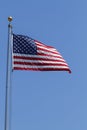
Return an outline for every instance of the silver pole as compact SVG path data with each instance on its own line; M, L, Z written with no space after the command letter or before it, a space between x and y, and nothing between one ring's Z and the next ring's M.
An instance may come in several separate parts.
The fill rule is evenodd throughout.
M10 124L10 100L11 96L10 98L11 94L11 50L12 36L12 26L11 25L12 17L8 17L9 24L8 25L8 40L7 55L7 68L6 72L7 70L6 75L6 87L5 102L5 119L4 130L9 130L10 126L9 128Z

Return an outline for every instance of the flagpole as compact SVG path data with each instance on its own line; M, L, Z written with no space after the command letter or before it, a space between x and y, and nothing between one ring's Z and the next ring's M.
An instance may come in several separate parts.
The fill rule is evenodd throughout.
M11 26L12 17L10 17L12 16L8 17L9 24L8 25L8 39L7 54L7 68L6 72L7 70L6 75L6 87L5 102L5 119L4 130L10 130L10 124L11 126L10 121L10 112L11 114L10 109L10 104L11 106L10 102L11 104L10 100L11 101L10 97L11 99L10 95L11 97L11 50L12 36L12 24Z

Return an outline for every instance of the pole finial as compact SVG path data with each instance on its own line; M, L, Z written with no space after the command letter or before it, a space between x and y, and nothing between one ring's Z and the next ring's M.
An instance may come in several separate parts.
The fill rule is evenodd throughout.
M10 15L8 18L9 23L10 22L12 21L12 17Z

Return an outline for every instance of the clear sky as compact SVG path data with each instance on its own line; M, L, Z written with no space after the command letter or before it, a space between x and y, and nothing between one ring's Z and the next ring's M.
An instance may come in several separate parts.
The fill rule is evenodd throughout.
M12 26L13 24L13 31L14 33L27 35L44 43L51 46L55 47L61 54L67 62L72 70L72 75L67 72L44 72L22 71L13 71L12 76L12 94L11 99L12 105L11 103L12 108L11 117L11 130L87 130L87 78L86 74L87 70L87 61L86 57L87 53L87 0L27 0L17 0L11 1L1 0L0 3L0 62L0 121L0 130L4 130L4 116L5 102L6 68L7 53L8 31L8 23L7 19L10 14L13 18Z

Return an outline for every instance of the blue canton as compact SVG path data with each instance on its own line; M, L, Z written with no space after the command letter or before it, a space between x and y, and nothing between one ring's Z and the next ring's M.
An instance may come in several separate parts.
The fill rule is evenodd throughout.
M13 34L13 53L27 54L36 55L37 53L37 48L36 44L33 39L27 36L19 35L17 35Z

